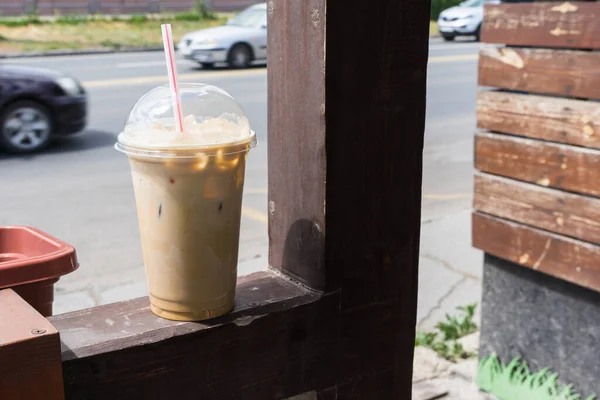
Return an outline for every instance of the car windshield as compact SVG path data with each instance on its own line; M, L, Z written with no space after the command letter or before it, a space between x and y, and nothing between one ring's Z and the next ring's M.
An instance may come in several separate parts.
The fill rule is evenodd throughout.
M481 7L483 4L483 0L467 0L460 4L460 7L471 7L469 8L476 7Z
M263 9L248 9L241 12L235 17L229 21L228 25L240 26L247 27L251 27L256 26L261 23L265 24L266 18L266 11Z

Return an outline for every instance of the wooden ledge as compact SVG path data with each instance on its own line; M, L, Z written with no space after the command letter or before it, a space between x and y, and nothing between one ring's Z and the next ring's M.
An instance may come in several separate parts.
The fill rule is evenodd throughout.
M262 272L245 277L238 282L235 310L225 316L204 322L178 322L161 319L150 312L148 299L144 298L102 306L51 317L51 321L61 335L65 394L67 398L103 399L158 398L169 398L176 392L179 399L221 399L234 398L257 399L289 397L309 389L330 387L336 384L337 373L331 364L338 362L340 321L338 292L322 295L295 284L271 272Z
M158 342L166 339L211 329L228 324L243 326L270 313L315 301L318 295L306 289L270 272L258 272L238 279L238 283L234 310L222 317L200 322L182 322L166 320L158 317L150 311L149 299L145 297L72 312L48 318L60 332L63 362L70 360Z

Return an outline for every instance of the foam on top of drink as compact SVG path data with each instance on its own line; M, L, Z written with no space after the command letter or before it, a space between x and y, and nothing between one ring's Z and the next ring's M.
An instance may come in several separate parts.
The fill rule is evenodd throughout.
M233 149L226 149L227 145L246 143L252 148L255 143L255 134L251 131L248 119L241 105L225 91L212 85L193 83L181 83L179 87L181 109L184 117L181 124L182 132L174 105L172 94L168 85L159 86L151 90L141 97L131 110L123 131L118 138L116 149L131 153L140 150L152 151L153 156L161 157L160 151L188 151L221 150L225 153Z
M199 118L193 115L186 115L183 121L184 133L177 132L173 118L167 118L155 120L146 124L128 125L118 137L119 142L127 146L142 148L157 148L172 149L196 147L211 147L248 140L253 137L247 118L229 113L219 117Z

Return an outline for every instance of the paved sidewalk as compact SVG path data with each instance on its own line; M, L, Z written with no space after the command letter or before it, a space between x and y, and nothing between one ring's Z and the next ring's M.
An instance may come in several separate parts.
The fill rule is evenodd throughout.
M432 350L422 347L415 348L413 382L413 400L432 400L436 399L449 400L498 400L495 396L480 391L474 382L478 365L478 359L467 360L455 364L441 358ZM478 332L462 341L466 349L470 351L476 351L478 344Z
M471 212L470 208L423 222L421 229L420 267L419 276L419 299L417 321L417 330L431 330L437 322L443 319L446 314L455 312L456 307L474 303L478 304L476 311L476 321L480 320L481 285L483 265L483 253L471 247Z

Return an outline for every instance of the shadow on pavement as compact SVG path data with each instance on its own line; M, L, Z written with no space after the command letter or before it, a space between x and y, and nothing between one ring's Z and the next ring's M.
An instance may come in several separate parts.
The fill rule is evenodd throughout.
M209 73L212 71L242 71L245 69L239 69L231 68L225 64L218 64L210 68L205 68L199 64L190 67L190 70L197 71L203 71ZM249 66L246 70L265 69L267 67L267 63L261 62Z
M478 43L480 42L473 37L469 36L458 36L460 37L455 37L455 39L451 41L445 41L444 39L443 43L449 45L447 46L451 46L454 44L474 43Z
M82 132L71 136L57 138L49 147L42 151L31 154L10 154L0 150L0 160L12 158L32 158L40 155L53 154L90 150L97 148L113 146L117 139L115 134L109 132L96 130L86 130Z
M71 136L57 138L53 144L43 152L49 154L93 149L101 147L106 147L113 146L117 139L115 134L110 132L95 130L86 130L81 133Z

